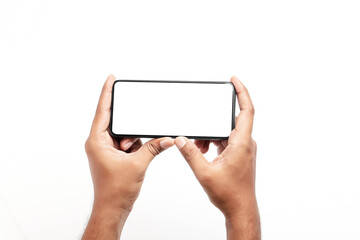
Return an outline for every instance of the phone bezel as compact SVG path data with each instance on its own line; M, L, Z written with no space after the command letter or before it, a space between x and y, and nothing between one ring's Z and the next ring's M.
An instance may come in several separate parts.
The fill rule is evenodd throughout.
M153 138L170 137L174 138L179 136L175 135L141 135L135 134L131 135L127 134L117 134L112 131L113 113L113 103L115 91L114 85L118 82L140 82L163 83L183 83L206 84L230 84L233 90L232 93L232 116L231 123L232 131L235 127L235 111L236 91L234 86L231 82L223 81L193 81L185 80L187 81L178 80L174 81L164 80L136 80L120 79L122 80L117 80L113 83L112 90L111 108L109 128L110 135L115 138L122 138L126 137L137 138ZM229 137L209 136L184 136L190 139L207 140L227 140Z

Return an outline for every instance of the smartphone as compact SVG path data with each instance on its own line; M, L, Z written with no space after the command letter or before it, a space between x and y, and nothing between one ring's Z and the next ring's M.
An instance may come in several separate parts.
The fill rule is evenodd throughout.
M111 115L110 123L109 127L110 133L113 137L134 137L155 138L167 136L171 137L186 136L187 138L209 140L214 139L227 139L235 126L235 102L236 98L235 89L231 82L175 81L139 80L116 80L113 86L112 92Z

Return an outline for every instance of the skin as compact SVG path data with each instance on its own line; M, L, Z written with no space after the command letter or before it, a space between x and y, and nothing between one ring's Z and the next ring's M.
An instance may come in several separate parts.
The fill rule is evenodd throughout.
M110 75L106 81L102 90L92 127L90 134L85 144L85 148L87 154L94 187L94 200L92 213L82 239L90 240L95 239L102 239L111 240L119 239L125 222L133 207L133 205L138 196L148 167L153 158L164 150L174 145L174 140L168 137L150 140L143 145L140 139L131 138L117 139L112 138L108 131L110 116L111 97L112 87L115 80L114 76Z
M212 161L207 161L203 155L209 148L210 141L199 140L195 140L195 143L184 137L177 137L175 143L193 171L196 177L209 197L210 201L224 214L226 221L227 235L227 239L232 240L238 239L245 240L250 240L261 239L260 226L260 221L255 192L256 151L257 147L255 141L251 138L254 116L254 108L248 91L238 78L232 76L231 81L235 87L240 109L240 113L236 120L236 124L235 128L231 133L228 140L212 141L217 148L218 156Z
M111 92L115 77L111 74L104 84L90 134L85 145L94 187L94 201L92 213L82 239L86 240L99 239L113 240L120 239L122 229L129 215L138 196L148 167L153 158L164 150L174 145L174 140L168 137L150 140L143 145L140 139L133 138L115 139L111 137L108 131L110 116ZM211 141L217 148L219 155L211 162L207 162L202 153L208 152L210 141L195 141L195 143L184 137L176 137L175 144L188 163L213 204L222 211L226 219L227 239L242 239L246 240L260 239L260 221L255 194L255 172L256 144L251 135L253 122L254 110L248 91L236 77L231 78L236 90L241 111L236 121L236 127L231 133L228 141Z

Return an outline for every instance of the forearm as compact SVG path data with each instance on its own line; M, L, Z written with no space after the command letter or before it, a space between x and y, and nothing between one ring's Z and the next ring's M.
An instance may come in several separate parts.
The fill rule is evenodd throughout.
M260 219L257 204L255 199L250 205L243 209L238 213L234 213L232 216L226 217L227 240L260 240L261 238Z
M94 240L101 239L112 240L116 240L120 239L121 233L126 220L130 212L126 210L115 210L111 208L105 207L98 207L94 205L91 216L88 223L83 236L81 240Z

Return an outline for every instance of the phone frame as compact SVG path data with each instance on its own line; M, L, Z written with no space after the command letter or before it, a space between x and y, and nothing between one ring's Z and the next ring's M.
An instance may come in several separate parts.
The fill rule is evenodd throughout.
M113 83L112 90L111 108L109 128L110 135L115 138L122 138L126 137L137 138L153 138L170 137L174 138L179 136L175 135L140 135L136 134L132 135L124 134L116 134L112 131L113 113L113 106L115 90L114 86L118 82L140 82L163 83L183 83L206 84L229 84L233 87L232 98L232 114L231 125L232 131L235 127L235 110L236 92L235 88L232 82L222 81L194 81L184 80L186 81L178 80L174 81L164 80L129 80L117 80ZM229 137L206 136L184 136L190 139L207 140L227 140Z

